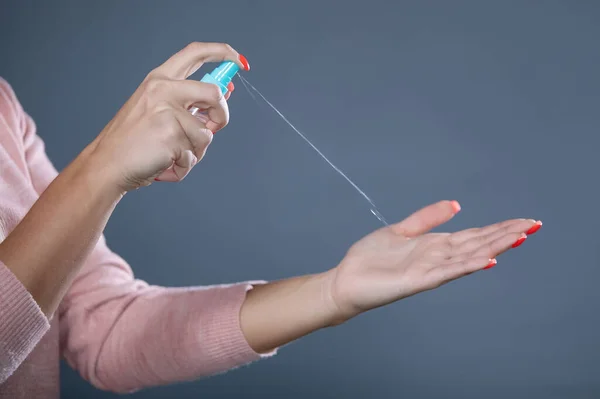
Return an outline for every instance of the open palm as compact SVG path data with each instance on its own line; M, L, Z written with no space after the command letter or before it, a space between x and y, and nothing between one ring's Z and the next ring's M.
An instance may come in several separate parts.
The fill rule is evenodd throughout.
M521 245L529 234L535 233L541 226L541 222L530 219L512 219L480 228L474 228L452 233L425 233L449 220L461 209L456 201L441 201L418 211L399 223L378 230L368 235L353 245L339 266L332 270L330 282L330 297L344 319L352 317L360 313L439 286L448 282L480 270L492 267L496 264L496 257L507 250Z

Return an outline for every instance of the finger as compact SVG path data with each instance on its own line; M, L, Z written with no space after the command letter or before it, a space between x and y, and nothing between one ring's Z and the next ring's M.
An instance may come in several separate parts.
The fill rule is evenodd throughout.
M189 173L195 164L197 160L192 150L186 150L181 153L180 157L176 158L173 165L173 171L178 180L179 181L183 180Z
M211 43L193 42L172 56L164 63L155 69L153 73L175 79L185 79L194 73L206 62L219 62L227 60L234 62L240 66L243 70L249 70L249 66L246 59L230 46L223 43Z
M460 210L460 204L456 201L441 201L434 204L424 207L397 224L390 226L394 233L408 237L412 237L426 233L430 230L452 219Z
M195 164L195 156L191 150L184 150L181 154L173 163L169 168L161 173L155 180L163 182L178 182L184 179L189 173Z
M492 241L484 243L470 253L463 253L449 258L453 262L463 261L472 257L482 257L495 258L501 254L512 248L515 248L519 246L526 240L527 236L525 233L508 233Z
M186 137L191 145L192 152L196 159L195 160L194 164L198 163L204 156L208 147L211 143L213 138L213 132L207 128L204 122L207 119L198 117L192 115L184 109L179 109L175 111L176 113L176 117L182 128Z
M432 271L435 277L442 283L446 283L468 275L483 269L487 269L496 265L496 261L495 258L490 258L483 256L478 257L471 257L464 260L451 263L450 264L442 265Z
M194 148L185 131L186 127L176 115L177 121L179 123L181 130L178 134L173 137L174 159L172 165L160 174L155 180L158 181L177 182L183 180L197 162L197 159L194 153Z
M206 128L205 124L186 110L174 107L172 111L179 127L177 134L173 136L173 146L176 150L173 164L159 175L155 180L160 181L176 182L184 179L204 155L212 140L212 132Z
M166 86L163 95L184 108L190 108L192 105L202 109L217 105L224 101L224 96L220 89L217 85L210 83L192 80L182 80L178 81L165 81L162 83Z
M218 86L208 83L189 80L179 81L168 82L171 86L170 95L172 100L183 108L188 109L191 107L197 107L205 113L208 118L205 126L213 132L215 132L226 126L229 120L229 111L227 102Z
M216 123L210 120L206 115L206 114L208 110L206 109L199 109L192 115L204 124L204 126L214 134L218 131L222 129L225 125L223 124Z
M173 170L173 165L171 165L168 169L162 172L159 176L154 179L155 181L164 182L175 182L179 181Z
M230 82L227 86L228 91L227 92L225 95L225 100L228 100L235 89L233 82Z
M510 229L516 226L528 226L522 231L529 229L536 224L536 221L532 219L512 219L479 228L473 228L454 233L450 236L451 244L454 246L459 246L465 242L474 238L484 236L500 230Z
M473 253L477 256L481 256L485 255L491 258L494 258L512 248L515 248L521 245L526 239L527 235L523 233L510 233L488 243L484 244Z
M494 230L490 230L488 234L484 234L486 229L480 229L479 233L464 241L457 245L452 245L454 254L470 253L485 244L496 240L507 234L516 233L524 233L531 230L532 226L536 226L536 223L529 220L518 220L513 223L508 223L503 226L499 226ZM453 233L448 239L452 240Z

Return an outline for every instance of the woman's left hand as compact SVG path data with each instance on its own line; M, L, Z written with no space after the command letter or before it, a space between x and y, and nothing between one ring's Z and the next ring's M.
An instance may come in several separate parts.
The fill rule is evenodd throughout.
M399 223L375 231L354 244L340 264L329 272L325 282L327 297L336 314L336 322L342 322L368 310L388 304L423 291L434 289L446 283L480 270L493 267L496 263L496 257L507 250L521 245L526 239L526 234L532 234L541 227L541 222L530 219L514 219L480 228L475 228L452 233L425 233L449 220L461 209L457 201L441 201L418 211Z

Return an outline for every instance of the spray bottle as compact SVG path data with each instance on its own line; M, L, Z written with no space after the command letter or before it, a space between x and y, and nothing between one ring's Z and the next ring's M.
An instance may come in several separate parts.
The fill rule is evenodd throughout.
M224 96L228 91L227 87L234 77L239 70L239 66L235 63L230 61L225 61L217 67L209 74L205 74L201 81L207 83L211 83L217 85L220 89ZM190 108L191 113L196 116L198 114L207 115L202 111L195 107Z

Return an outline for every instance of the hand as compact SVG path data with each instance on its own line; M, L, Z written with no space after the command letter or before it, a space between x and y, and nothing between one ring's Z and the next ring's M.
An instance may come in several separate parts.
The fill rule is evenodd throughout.
M219 43L192 43L150 73L131 97L90 146L86 154L90 154L99 166L99 172L108 173L121 190L126 191L149 185L155 180L166 181L180 181L188 174L194 165L202 159L212 139L213 133L222 128L228 123L229 113L226 99L216 85L187 79L206 62L217 62L228 60L235 62L243 69L248 69L247 60L228 45ZM193 116L188 110L192 105L206 111L207 115Z
M514 219L480 228L475 228L452 233L425 233L451 219L461 209L457 201L441 201L418 211L399 223L377 230L354 244L340 264L329 272L325 283L328 301L337 314L336 323L344 321L368 310L388 304L420 292L436 288L446 283L480 270L492 267L496 264L496 257L510 248L520 246L529 234L535 233L541 226L541 222L529 219Z

